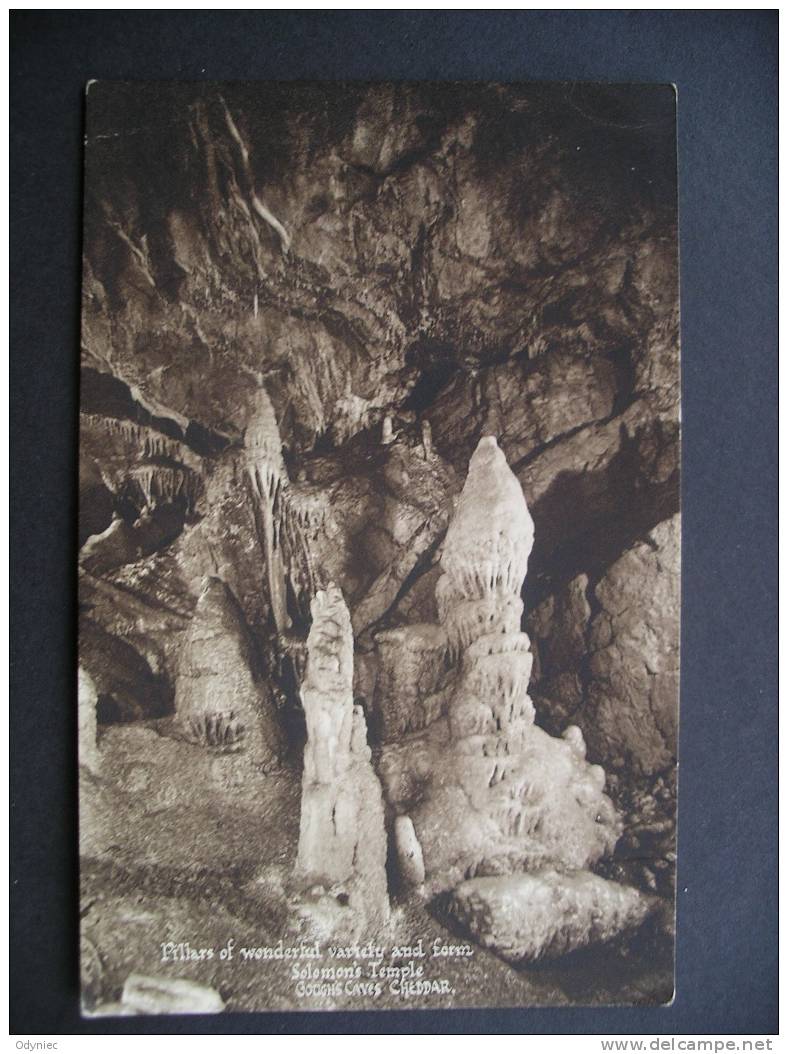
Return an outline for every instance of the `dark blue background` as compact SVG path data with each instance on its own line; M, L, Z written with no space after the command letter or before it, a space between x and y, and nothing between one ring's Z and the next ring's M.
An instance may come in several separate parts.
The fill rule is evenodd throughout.
M12 823L11 1030L16 1033L124 1032L388 1032L771 1033L777 1032L777 16L775 12L152 12L31 12L11 14L11 367ZM82 1023L78 1017L75 780L75 504L82 104L86 79L541 79L675 82L678 88L683 378L683 518L684 536L677 995L671 1008L252 1015Z

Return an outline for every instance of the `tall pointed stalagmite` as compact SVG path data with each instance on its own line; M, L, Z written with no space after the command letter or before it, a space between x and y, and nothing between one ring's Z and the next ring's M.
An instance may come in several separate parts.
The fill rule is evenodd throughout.
M605 773L599 766L587 764L581 730L570 725L559 740L537 727L528 688L532 661L529 638L520 629L523 604L520 596L535 532L520 485L493 437L484 437L471 458L468 475L444 543L436 595L441 625L428 635L423 627L409 627L398 635L441 642L455 673L441 714L428 714L400 690L398 700L383 699L383 713L419 730L388 759L384 745L380 766L391 803L403 810L394 822L395 854L402 884L423 886L426 893L454 890L447 902L448 911L483 944L510 961L533 960L604 940L640 924L654 905L638 891L605 880L585 870L613 849L621 829L619 818L604 791ZM383 665L389 660L391 633L383 636L379 656ZM385 690L398 683L385 668L379 682ZM412 662L404 674L420 669Z
M427 889L446 890L468 876L502 874L543 867L584 868L612 849L619 833L619 821L603 790L606 776L600 767L587 764L580 730L568 728L564 739L553 739L534 724L535 711L528 692L532 661L529 638L521 630L523 603L520 596L535 533L523 492L494 436L479 441L443 547L436 597L448 659L455 671L443 707L398 755L396 764L380 764L393 803L400 797L422 851ZM397 702L384 700L385 710L396 710ZM380 676L380 685L391 684L391 677ZM412 769L412 776L403 778L402 768Z

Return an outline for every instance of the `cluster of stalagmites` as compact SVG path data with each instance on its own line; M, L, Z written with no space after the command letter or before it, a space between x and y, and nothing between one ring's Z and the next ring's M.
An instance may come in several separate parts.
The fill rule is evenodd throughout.
M456 890L450 902L458 918L483 942L511 959L511 947L520 948L519 958L535 958L609 936L642 919L646 906L639 893L616 886L604 893L605 882L586 871L613 849L621 831L620 820L604 791L605 771L586 762L582 733L571 725L558 740L534 725L534 708L527 692L532 662L528 637L519 629L523 607L520 593L533 541L533 526L522 491L493 437L484 437L471 458L468 476L444 543L436 595L441 626L411 627L378 636L382 669L377 682L376 705L382 730L416 734L382 746L381 771L388 799L401 811L395 826L396 854L404 880L421 883L426 893ZM562 889L563 875L572 897L551 911L543 886ZM564 917L573 916L578 934L565 934ZM537 901L549 917L545 924L534 922Z
M610 937L641 922L651 906L643 894L592 875L589 869L613 850L622 823L604 792L605 771L586 761L583 735L572 725L557 739L536 726L528 689L532 660L529 638L521 631L521 591L533 542L533 524L520 486L492 436L479 442L442 549L436 599L440 623L411 625L377 634L379 668L372 707L381 748L373 769L364 710L353 702L354 640L349 612L339 587L313 588L301 694L306 726L299 839L295 877L302 913L335 918L345 908L366 927L378 926L388 918L386 800L400 885L418 888L425 897L448 892L450 911L480 942L512 961L539 959ZM182 736L206 748L250 760L259 772L277 764L285 746L273 701L257 672L252 645L237 601L220 578L205 579L183 648L176 684L176 722ZM289 486L273 407L264 392L246 433L245 462L258 517L274 620L281 636L290 628L287 597L315 580L295 582L285 556L309 549L304 532L316 529L324 512L308 493ZM98 771L95 725L95 691L85 678L79 683L82 763ZM301 532L285 551L284 536L297 529Z

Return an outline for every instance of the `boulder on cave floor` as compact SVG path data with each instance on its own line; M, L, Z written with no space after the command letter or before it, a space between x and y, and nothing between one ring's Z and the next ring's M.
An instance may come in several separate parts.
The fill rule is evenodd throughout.
M556 957L583 947L608 941L639 926L654 908L656 900L636 890L607 880L586 871L562 873L546 869L535 873L471 879L462 883L454 890L449 903L450 914L484 946L511 963L531 962Z
M138 1013L151 1014L207 1013L217 1013L224 1010L224 1003L220 995L211 987L187 979L131 974L125 983L121 1003Z

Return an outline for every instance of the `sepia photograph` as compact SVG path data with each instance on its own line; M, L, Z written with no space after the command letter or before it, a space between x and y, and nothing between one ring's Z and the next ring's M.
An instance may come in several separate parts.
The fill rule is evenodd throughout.
M674 997L680 602L680 355L675 87L669 84L437 82L127 82L96 80L87 84L79 415L78 692L81 1006L86 1019L141 1014L670 1004Z

